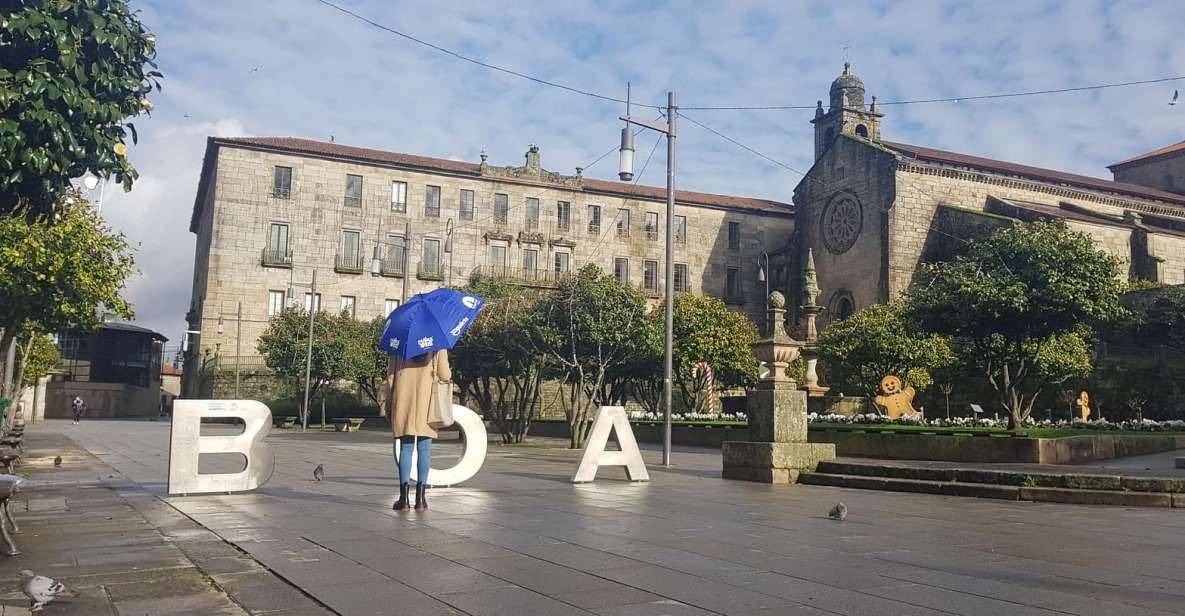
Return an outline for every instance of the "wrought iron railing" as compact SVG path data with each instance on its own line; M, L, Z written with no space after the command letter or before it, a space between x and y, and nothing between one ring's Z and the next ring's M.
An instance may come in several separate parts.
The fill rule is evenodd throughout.
M291 249L285 248L273 248L267 247L262 250L261 257L261 262L264 267L292 267L292 253Z
M365 261L360 253L344 254L336 254L334 270L340 273L352 273L357 274L362 272L365 268Z

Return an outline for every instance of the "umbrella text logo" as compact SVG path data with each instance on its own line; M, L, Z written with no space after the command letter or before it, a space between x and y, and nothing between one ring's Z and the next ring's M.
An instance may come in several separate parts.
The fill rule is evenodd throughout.
M434 343L434 339L431 337L423 337L417 341L417 343L421 349L426 349L431 347Z
M398 349L400 343L398 339L397 338L393 338L389 340L389 345L391 349Z
M452 337L456 337L460 336L463 328L469 321L469 317L464 317L449 333Z
M464 296L461 301L466 308L472 309L476 308L477 304L477 299L471 296Z

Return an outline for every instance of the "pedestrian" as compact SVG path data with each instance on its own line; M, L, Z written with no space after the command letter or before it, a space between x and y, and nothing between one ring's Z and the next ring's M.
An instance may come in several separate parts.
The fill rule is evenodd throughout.
M87 407L86 402L81 397L76 395L71 404L73 416L73 424L78 424Z
M418 454L417 480L414 511L425 511L428 507L426 497L426 482L431 462L431 441L437 437L437 431L429 424L429 413L434 401L437 382L451 381L447 350L442 349L408 359L404 359L396 355L388 359L388 416L391 422L394 441L393 451L398 471L400 486L400 497L393 507L397 511L403 511L409 508L408 497L413 450Z

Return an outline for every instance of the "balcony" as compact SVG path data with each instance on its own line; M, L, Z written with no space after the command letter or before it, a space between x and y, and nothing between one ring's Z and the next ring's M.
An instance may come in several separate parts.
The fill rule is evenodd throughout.
M430 262L420 261L417 267L417 278L424 280L432 280L439 281L444 279L444 267L439 261L435 262Z
M291 195L291 190L288 188L274 187L272 191L272 197L278 199L290 199Z
M662 288L656 281L653 285L649 286L644 283L638 287L644 297L653 299L662 297Z
M361 208L362 204L362 200L361 197L346 196L344 199L344 206L349 207Z
M506 279L512 282L533 287L554 287L560 279L568 275L568 272L560 273L546 269L528 269L494 265L481 265L473 273L473 278L495 278Z
M645 228L645 236L647 240L652 241L658 241L658 232L656 228Z
M404 266L402 257L395 258L389 257L380 260L380 275L388 277L396 277L401 278L404 274Z
M360 254L356 253L352 254L337 254L335 260L334 270L339 273L360 274L364 271L365 267L364 260Z
M624 226L619 224L616 228L616 236L619 238L628 238L630 234L628 226Z
M570 226L571 226L569 221L561 218L561 219L557 221L556 227L556 231L565 233L570 231Z
M285 247L283 248L263 248L261 255L261 264L266 267L292 268L292 250Z
M598 222L589 222L588 225L588 233L591 235L599 235L601 230L600 223Z

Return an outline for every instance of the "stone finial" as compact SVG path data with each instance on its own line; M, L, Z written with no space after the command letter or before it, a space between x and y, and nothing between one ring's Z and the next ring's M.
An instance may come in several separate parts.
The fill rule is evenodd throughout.
M768 306L771 308L783 309L785 306L786 301L784 295L778 291L772 291L768 298Z
M537 174L541 172L541 164L539 150L538 146L534 144L530 144L526 156L526 160L525 171Z
M479 156L482 164L486 164L488 157L487 153L486 152L483 148L480 152Z
M804 292L804 306L812 307L816 305L816 300L821 291L818 282L817 273L813 257L813 249L808 249L808 255L804 275L803 294Z
M876 113L877 111L877 98L874 94L871 98L870 112L872 113Z
M843 73L842 74L846 75L850 73L850 62L845 62L844 65Z
M578 178L582 178L582 176L584 168L582 167L577 166L575 169L576 177Z
M817 100L817 106L815 112L815 117L817 118L822 117L825 113L822 104L822 100Z

